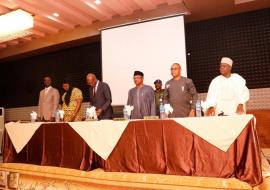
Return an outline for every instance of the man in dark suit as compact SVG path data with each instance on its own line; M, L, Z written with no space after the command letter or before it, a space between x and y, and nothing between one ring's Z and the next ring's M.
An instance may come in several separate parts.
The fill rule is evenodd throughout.
M110 88L109 87L107 83L97 80L95 74L91 73L89 73L86 78L88 85L90 85L89 91L90 97L90 105L96 107L96 112L99 120L100 119L112 119L113 115L113 112L111 104L112 101Z

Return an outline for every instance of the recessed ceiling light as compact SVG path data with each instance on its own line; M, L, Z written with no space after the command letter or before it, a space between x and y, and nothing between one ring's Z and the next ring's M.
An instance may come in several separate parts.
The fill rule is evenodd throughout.
M98 5L101 4L101 0L95 0L94 3Z
M52 14L54 17L59 17L60 16L59 13L56 12Z

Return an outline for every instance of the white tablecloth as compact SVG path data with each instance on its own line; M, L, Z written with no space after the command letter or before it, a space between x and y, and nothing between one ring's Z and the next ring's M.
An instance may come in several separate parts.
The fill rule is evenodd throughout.
M224 116L220 117L216 116L211 117L183 118L175 118L174 120L181 125L187 129L191 131L202 138L206 141L220 149L226 152L236 139L243 130L248 123L254 116L252 115L236 115L232 116Z

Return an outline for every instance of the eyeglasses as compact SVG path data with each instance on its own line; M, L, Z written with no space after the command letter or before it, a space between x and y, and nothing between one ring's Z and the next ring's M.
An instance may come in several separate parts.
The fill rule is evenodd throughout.
M169 70L177 70L181 68L179 68L172 68Z
M133 79L140 79L144 77L141 76L134 76Z

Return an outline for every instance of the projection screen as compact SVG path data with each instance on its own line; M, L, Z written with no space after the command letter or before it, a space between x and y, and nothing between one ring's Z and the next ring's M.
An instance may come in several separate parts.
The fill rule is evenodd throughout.
M184 19L182 15L163 18L110 28L101 30L102 62L102 75L103 81L109 84L112 94L112 105L126 105L128 94L128 90L134 87L133 78L133 74L136 69L144 73L144 84L154 86L153 82L157 79L161 79L164 87L166 81L168 81L171 77L170 72L170 68L173 63L177 63L181 64L183 77L187 75L186 66L185 34L184 27Z

